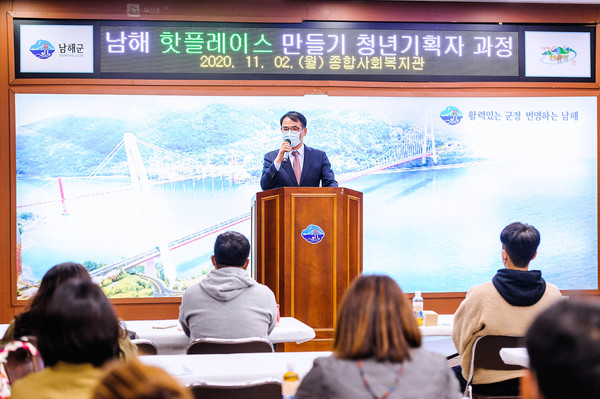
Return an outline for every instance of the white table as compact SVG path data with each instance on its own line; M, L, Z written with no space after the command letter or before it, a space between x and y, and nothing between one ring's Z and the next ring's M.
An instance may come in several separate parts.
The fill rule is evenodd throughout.
M454 316L453 314L439 314L438 317L438 326L424 326L420 327L421 332L423 336L451 336Z
M516 348L500 348L500 356L504 362L504 363L512 365L517 365L529 368L529 358L528 353L526 348L522 347Z
M139 357L143 363L163 368L185 385L199 384L232 385L246 384L257 381L268 380L275 380L281 382L284 374L288 369L288 365L297 373L301 379L312 369L314 358L331 356L331 352L324 351L322 352L285 352L263 353L218 354L204 355L188 355L182 354L147 356ZM423 348L430 350L429 340L424 340Z
M330 356L332 352L276 352L274 353L249 353L202 355L167 355L143 356L139 359L145 364L160 367L178 379L182 384L187 385L203 383L221 385L235 385L270 379L281 382L284 374L288 369L288 364L302 379L313 366L314 359L318 357Z
M184 354L189 341L188 337L184 334L177 320L140 320L124 322L127 328L137 333L141 338L148 339L156 344L160 355L177 354ZM420 330L423 335L423 345L427 350L449 356L456 352L451 336L453 319L454 315L450 314L440 314L438 318L438 326L420 326ZM315 332L311 327L292 317L283 317L268 338L273 343L293 342L300 343L308 341L315 337ZM9 324L0 324L0 337L4 334Z
M428 351L433 352L439 353L448 358L449 357L456 354L457 352L454 342L450 336L422 336L422 347Z
M451 336L454 314L440 314L438 317L438 326L421 326L420 330L422 334L422 346L429 351L439 353L447 357L448 357L457 353L454 343Z
M159 355L176 354L184 354L186 348L190 341L181 328L177 320L145 320L127 321L123 322L128 330L135 331L140 338L151 340L157 346ZM281 317L280 322L274 329L268 338L273 344L288 342L293 342L300 343L308 341L315 337L315 332L311 327L292 317Z

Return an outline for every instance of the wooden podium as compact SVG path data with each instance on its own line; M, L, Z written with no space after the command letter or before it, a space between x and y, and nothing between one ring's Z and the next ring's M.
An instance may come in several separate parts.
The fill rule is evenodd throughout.
M343 294L354 277L362 272L362 234L362 193L345 188L299 187L285 187L257 193L252 209L252 269L256 280L272 289L280 306L281 316L290 316L298 319L312 327L316 333L316 339L302 345L301 349L295 344L286 344L284 350L331 350L338 308Z

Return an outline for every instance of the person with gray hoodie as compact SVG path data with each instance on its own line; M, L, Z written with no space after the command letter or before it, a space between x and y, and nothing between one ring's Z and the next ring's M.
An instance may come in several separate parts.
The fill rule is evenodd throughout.
M210 257L215 268L198 284L191 286L184 292L180 308L179 321L186 335L192 340L200 338L223 338L227 339L256 337L267 338L275 326L277 313L276 302L273 292L266 286L258 283L248 273L250 245L248 239L238 232L229 231L219 235L215 241L214 254Z

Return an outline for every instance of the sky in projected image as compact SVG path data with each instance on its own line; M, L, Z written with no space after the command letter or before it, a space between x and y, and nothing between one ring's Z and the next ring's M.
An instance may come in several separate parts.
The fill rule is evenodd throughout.
M364 272L390 274L405 291L442 292L465 291L472 285L489 280L501 265L499 234L504 226L514 221L530 222L540 230L542 239L537 258L530 264L561 289L598 289L596 97L494 98L331 97L234 97L16 94L17 217L21 256L20 289L36 284L50 266L63 261L87 262L110 274L119 268L135 266L135 259L154 257L154 264L170 263L170 282L193 279L209 269L215 234L229 228L250 236L249 212L253 195L258 191L264 153L280 146L279 117L289 110L298 110L308 117L306 144L326 150L340 185L364 192ZM408 161L410 149L426 143L426 157ZM147 180L147 184L132 183L131 174Z

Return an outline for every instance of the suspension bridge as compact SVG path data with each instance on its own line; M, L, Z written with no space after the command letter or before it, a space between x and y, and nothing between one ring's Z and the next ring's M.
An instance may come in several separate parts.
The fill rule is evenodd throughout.
M396 134L399 138L373 165L348 173L340 175L338 182L343 183L396 166L410 162L416 161L420 159L424 165L428 157L432 158L433 162L437 164L437 155L435 145L435 139L432 125L431 114L424 122L418 125L415 130L405 131L404 128L392 126L392 135Z
M237 164L235 156L219 165L209 161L203 162L157 146L136 138L133 134L127 133L122 139L84 181L89 184L104 170L110 168L111 162L123 149L126 154L128 171L132 184L119 189L65 197L59 179L64 214L68 213L65 204L70 201L91 196L108 195L118 191L131 190L138 196L137 200L145 215L156 215L161 214L149 188L156 185L172 184L189 180L193 182L200 180L211 179L213 188L216 179L220 184L247 181L255 183L245 169ZM176 279L175 266L170 259L171 251L249 220L250 211L178 238L170 239L159 232L154 233L155 246L145 251L91 271L91 276L102 278L139 265L145 265L143 275L151 279L155 289L160 295L169 295L171 286ZM392 167L419 160L424 164L429 157L437 164L434 133L430 116L413 130L408 131L401 127L392 127L392 135L398 138L392 141L388 150L378 158L376 163L354 171L336 176L340 184ZM156 278L153 262L160 257L169 288ZM40 202L17 206L21 208L42 204Z

